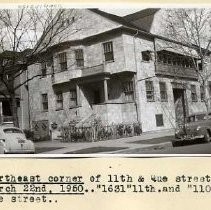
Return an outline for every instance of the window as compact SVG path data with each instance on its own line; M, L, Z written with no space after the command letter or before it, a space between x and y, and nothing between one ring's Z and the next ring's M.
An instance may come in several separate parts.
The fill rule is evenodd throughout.
M142 51L142 60L144 61L148 61L152 60L151 56L151 52L149 51Z
M7 128L3 130L5 134L6 133L24 133L20 130L15 128Z
M78 67L83 67L84 66L84 62L83 49L77 49L76 51L75 49L75 53L76 65Z
M48 95L46 94L42 94L42 107L43 111L48 111Z
M164 62L163 61L163 54L159 53L157 53L157 61L160 63Z
M58 92L57 94L56 92L56 110L60 110L63 109L63 96L62 92Z
M198 62L198 70L202 70L202 61L200 59Z
M205 99L205 90L203 86L201 84L200 89L201 102L202 101L206 100Z
M46 62L42 62L41 65L41 73L42 77L46 77L47 71Z
M160 97L162 102L167 102L168 101L167 94L166 83L164 82L159 82L160 90Z
M70 90L70 107L74 107L77 106L77 96L76 89L72 89L74 90Z
M164 126L163 118L163 114L157 114L155 115L156 119L156 125L157 127L161 127Z
M166 64L168 59L168 57L165 53L163 56L163 63Z
M197 102L197 98L196 87L195 85L191 85L191 96L192 102Z
M61 53L58 55L60 67L60 70L63 71L67 70L67 59L66 52L62 52L64 53Z
M154 92L153 81L145 81L146 91L146 97L148 102L150 102L154 101Z
M106 61L114 61L113 48L113 43L111 42L105 42L107 43L103 43L104 52L105 60Z
M134 88L133 81L126 81L128 82L124 82L123 85L124 99L126 102L131 101L135 100L134 99Z

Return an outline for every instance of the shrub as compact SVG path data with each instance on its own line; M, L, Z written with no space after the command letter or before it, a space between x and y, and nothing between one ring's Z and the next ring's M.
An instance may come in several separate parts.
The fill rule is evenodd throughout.
M34 138L34 132L30 130L24 129L26 130L23 130L25 134L27 139L33 140Z
M123 124L119 124L118 126L117 124L117 133L120 137L123 136L124 132L124 125Z
M142 132L141 124L137 123L135 123L133 124L134 130L134 134L136 135L140 135Z
M131 125L126 125L124 131L126 132L123 132L129 135L133 134L132 133L132 129Z

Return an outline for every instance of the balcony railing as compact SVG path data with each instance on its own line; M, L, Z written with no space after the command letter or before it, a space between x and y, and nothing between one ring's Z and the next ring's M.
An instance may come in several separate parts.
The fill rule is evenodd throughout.
M181 66L171 65L160 63L156 63L156 72L154 72L158 75L167 76L178 78L176 77L181 78L197 79L198 77L196 72L194 68L187 67Z
M53 85L54 84L58 84L62 83L69 82L70 79L76 78L81 76L81 70L79 69L75 70L68 70L60 72L58 72L54 74L51 77Z
M82 71L82 76L86 76L93 75L104 72L105 68L104 70L104 66L105 65L101 64L99 65L98 65L90 67L84 67Z
M57 84L67 82L71 79L75 78L79 78L84 76L95 75L101 73L105 71L103 63L99 65L88 67L84 67L83 69L69 70L61 72L58 72L54 74L51 76L53 85L54 84Z

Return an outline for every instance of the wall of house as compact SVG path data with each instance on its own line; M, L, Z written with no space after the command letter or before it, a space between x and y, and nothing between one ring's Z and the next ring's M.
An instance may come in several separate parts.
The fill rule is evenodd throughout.
M55 92L57 88L53 88L52 86L57 87L62 86L62 83L67 82L65 86L69 86L72 84L68 81L73 78L80 77L82 73L86 69L81 69L76 67L74 49L82 48L84 51L84 64L85 68L95 66L104 63L104 56L102 43L108 41L113 41L114 61L105 63L105 71L108 71L112 73L120 72L125 68L125 64L123 48L123 40L121 36L115 36L111 38L106 38L100 41L95 42L89 45L83 46L75 46L63 51L67 53L68 70L63 72L59 72L60 67L58 60L58 52L54 56L54 73L53 81L51 76L52 70L50 66L47 66L47 76L43 78L37 77L29 82L30 105L31 115L31 121L49 120L49 124L55 122L60 125L63 124L68 124L69 121L75 118L79 118L81 119L89 116L92 111L91 104L93 96L89 90L89 86L83 85L84 84L79 85L81 89L80 100L81 102L79 107L70 109L69 104L69 98L68 87L66 93L62 88L59 90L63 91L64 109L55 111ZM111 102L121 102L121 82L117 82L114 86L110 87L111 82L108 86L113 92L109 91L112 98ZM34 76L41 73L41 68L40 64L35 64L29 67L29 77ZM41 94L45 94L43 93L48 93L48 112L43 112L42 107ZM107 114L104 114L103 117L107 122L108 117ZM95 107L95 109L99 109L103 108L101 104L101 108ZM101 81L102 85L103 87L103 81ZM112 113L110 116L114 116ZM107 112L100 112L101 113L105 113ZM113 113L113 110L110 112ZM95 77L93 74L93 78ZM97 110L94 112L98 112ZM117 117L118 119L121 117Z
M124 40L130 40L131 46L129 47L135 49L136 59L137 77L136 84L137 98L137 102L139 109L139 114L140 120L142 124L143 132L158 130L169 129L175 129L176 126L175 121L175 111L173 91L172 86L172 82L175 82L175 79L173 79L162 77L157 77L155 74L155 67L154 63L155 57L153 52L154 48L153 41L145 39L142 37L136 37L128 35L124 35ZM176 82L187 84L186 95L187 95L188 107L189 114L201 111L205 111L205 107L204 103L200 101L200 85L197 81L185 80L179 81L177 78ZM154 89L154 94L155 100L152 102L147 102L146 96L146 92L145 81L148 79L153 81ZM168 102L160 102L160 94L159 81L162 81L166 83L166 85L168 96ZM192 84L196 85L198 98L198 102L191 102L191 96L190 85ZM141 52L148 50L152 52L152 60L148 62L149 61L143 61L142 58ZM155 115L162 114L163 118L164 125L157 128ZM133 52L125 57L127 64L127 60L135 60ZM125 42L123 47L127 48L127 44ZM131 44L135 42L135 47ZM128 110L129 106L125 109Z

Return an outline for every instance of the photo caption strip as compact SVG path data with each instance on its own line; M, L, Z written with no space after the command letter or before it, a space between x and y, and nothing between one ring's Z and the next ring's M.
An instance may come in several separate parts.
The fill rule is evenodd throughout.
M210 200L211 186L211 166L206 162L210 160L204 157L192 158L188 158L106 158L56 159L23 159L19 158L13 159L0 159L1 166L8 165L15 169L13 174L7 167L2 167L0 174L0 206L4 207L9 205L11 208L21 209L26 206L32 210L41 207L44 209L58 209L59 206L63 209L71 204L72 209L91 209L99 207L103 209L129 208L133 210L139 210L140 204L148 209L169 209L171 205L175 206L171 209L178 209L184 201L191 201L188 207L204 206L206 202ZM166 203L164 207L162 202Z

